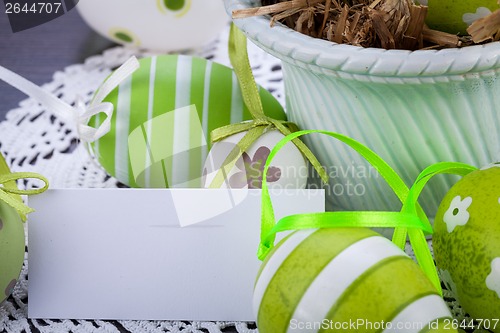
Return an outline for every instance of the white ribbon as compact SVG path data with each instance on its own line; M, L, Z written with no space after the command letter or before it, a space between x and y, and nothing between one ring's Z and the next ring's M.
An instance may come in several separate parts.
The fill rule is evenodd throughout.
M109 76L101 86L88 107L86 107L82 99L78 98L74 108L23 77L1 66L0 67L0 79L11 85L42 104L49 110L66 121L75 124L80 140L87 142L92 142L97 140L110 131L111 119L114 108L113 104L108 102L103 102L104 98L129 76L139 68L139 61L133 56L122 65ZM87 125L91 117L100 113L104 113L107 116L97 129Z

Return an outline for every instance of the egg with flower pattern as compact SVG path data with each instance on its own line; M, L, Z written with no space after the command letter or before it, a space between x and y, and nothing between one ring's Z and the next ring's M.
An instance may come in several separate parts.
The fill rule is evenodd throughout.
M466 312L470 314L473 318L487 320L491 324L489 328L500 333L500 325L493 325L494 321L500 318L500 164L494 164L479 170L475 171L465 176L451 188L442 201L435 219L433 243L435 259L442 278L447 286L455 295Z
M266 132L253 143L242 155L237 161L235 165L223 176L223 181L218 188L229 188L236 189L240 188L257 189L262 188L263 172L266 161L271 151L278 142L285 137L277 129ZM308 177L308 169L306 161L299 150L293 143L289 142L278 152L268 170L266 180L268 184L269 188L283 190L300 189L305 188ZM247 132L245 131L227 137L215 143L212 147L204 165L203 174L203 183L206 188L210 187L219 170L226 171L222 168L228 156Z

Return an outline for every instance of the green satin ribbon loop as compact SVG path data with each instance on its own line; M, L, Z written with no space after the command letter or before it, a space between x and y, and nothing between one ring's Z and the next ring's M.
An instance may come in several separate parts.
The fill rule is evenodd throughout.
M240 123L227 125L216 129L211 132L211 142L216 142L233 135L239 133L250 130L254 128L262 126L267 127L276 127L278 123L286 127L289 132L295 132L299 130L296 124L287 121L277 120L266 116L252 120Z
M439 162L424 169L419 175L411 188L407 199L403 206L402 211L411 214L415 214L416 204L417 200L425 186L431 178L439 174L451 174L463 176L473 171L477 170L477 168L463 163L455 162ZM392 240L398 247L403 248L407 237L407 230L404 228L400 228L394 231Z
M274 148L270 153L264 168L262 187L262 216L261 239L266 241L261 242L258 253L259 259L263 260L274 244L274 238L267 238L267 234L271 231L275 224L275 219L267 185L266 175L271 161L282 147L290 141L300 136L314 133L326 135L330 136L346 144L352 148L357 152L375 168L386 181L401 201L404 203L408 195L409 189L399 176L387 163L371 150L357 141L344 135L328 131L314 130L306 130L293 133L282 139ZM422 220L425 225L430 226L430 224L427 217L419 205L416 206L417 216Z
M2 154L0 154L0 201L2 201L16 210L19 214L23 222L26 221L26 215L34 211L33 209L25 205L20 195L30 195L42 193L48 188L48 180L40 174L29 172L23 172L11 173L11 172ZM38 189L24 190L19 190L15 182L22 179L37 179L43 182L44 186Z
M257 86L252 71L248 57L247 48L247 40L244 34L233 24L231 26L228 46L230 60L236 74L241 90L244 102L252 116L253 120L237 124L233 124L222 127L211 132L211 142L216 142L235 134L247 131L245 135L230 153L223 163L210 185L211 188L218 188L223 184L225 176L229 173L243 153L248 150L253 143L268 130L275 129L282 133L285 136L298 131L297 125L291 122L276 120L265 115ZM315 156L301 140L291 140L316 170L324 182L328 182L328 175Z
M248 56L246 36L232 23L231 23L228 47L230 61L238 79L241 90L244 103L255 118L259 118L265 116L261 100L258 92L258 88L254 78Z
M413 228L418 228L430 233L432 232L432 228L424 224L420 218L416 215L397 212L366 211L360 212L332 212L290 215L283 218L278 222L268 234L264 242L268 243L277 233L285 231L324 228L341 227L394 228L398 227Z
M427 217L418 203L418 198L426 183L435 175L445 173L464 175L477 169L476 168L462 163L445 162L435 164L427 168L420 174L410 190L395 171L375 153L365 146L353 139L337 133L318 130L296 132L285 137L274 147L269 156L264 167L262 187L261 240L258 252L259 259L264 260L273 247L277 233L282 231L337 227L374 227L395 228L393 242L404 250L407 234L419 265L439 293L442 295L439 277L429 248L424 233L432 234L432 228ZM279 150L288 142L300 136L315 133L331 136L348 145L361 155L375 168L391 187L403 204L401 212L335 212L304 214L300 214L284 217L276 224L272 204L267 185L267 172L272 160Z

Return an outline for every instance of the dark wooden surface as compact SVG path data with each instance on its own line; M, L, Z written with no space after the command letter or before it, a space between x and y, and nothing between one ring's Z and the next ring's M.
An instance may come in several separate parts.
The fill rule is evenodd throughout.
M12 33L5 10L4 3L0 0L0 65L14 71L22 76L39 85L51 81L54 72L62 69L71 64L80 63L91 55L100 53L107 48L111 47L113 44L92 31L81 18L75 9L56 19L34 28L16 33ZM16 107L20 101L27 97L23 94L2 81L0 81L0 121L4 120L6 112Z

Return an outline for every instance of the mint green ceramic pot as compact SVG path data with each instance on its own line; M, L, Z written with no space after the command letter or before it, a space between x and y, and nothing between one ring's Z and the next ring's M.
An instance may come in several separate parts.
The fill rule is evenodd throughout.
M321 129L343 133L367 145L387 161L403 178L408 185L412 184L419 172L429 165L439 161L458 161L480 166L500 160L500 42L456 49L407 51L366 48L337 44L307 36L279 24L271 28L268 17L252 17L233 21L251 40L266 51L282 60L287 112L290 120L295 122L303 129ZM322 135L303 138L331 174L328 195L329 210L398 210L402 206L379 175L355 151ZM434 179L424 192L420 201L426 211L433 217L442 198L456 180L451 176ZM255 0L224 0L229 15L232 10L256 6Z

